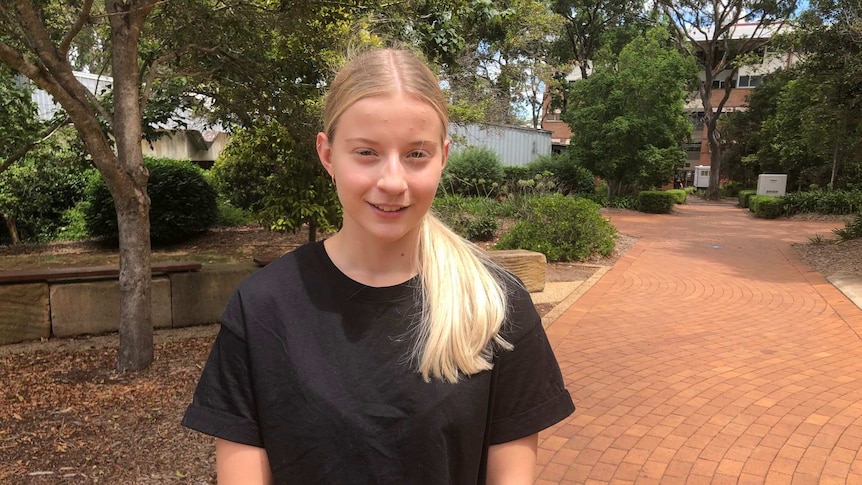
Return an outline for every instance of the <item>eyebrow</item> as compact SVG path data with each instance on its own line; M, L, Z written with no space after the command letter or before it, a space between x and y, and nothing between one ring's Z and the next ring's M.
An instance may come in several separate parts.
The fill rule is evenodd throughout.
M427 140L418 140L416 141L408 142L407 145L420 148L429 145L435 146L435 147L440 145L440 143ZM373 140L361 137L354 138L349 138L344 141L351 143L358 143L373 144L371 145L378 143Z

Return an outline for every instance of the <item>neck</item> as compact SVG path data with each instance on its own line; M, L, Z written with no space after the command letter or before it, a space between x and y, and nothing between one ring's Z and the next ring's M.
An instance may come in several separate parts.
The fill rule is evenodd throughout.
M386 243L349 240L343 233L339 232L325 241L324 245L330 258L339 270L352 279L368 286L377 287L393 286L405 282L417 274L418 233L409 235L397 241Z

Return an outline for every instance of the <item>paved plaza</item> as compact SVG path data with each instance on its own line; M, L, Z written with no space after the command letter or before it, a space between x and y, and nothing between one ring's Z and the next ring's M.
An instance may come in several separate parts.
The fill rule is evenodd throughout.
M640 238L636 245L547 329L577 409L569 419L540 434L538 484L710 484L862 484L862 310L799 259L790 245L818 234L827 236L840 222L760 220L731 204L693 201L664 216L620 211L609 216L620 232Z

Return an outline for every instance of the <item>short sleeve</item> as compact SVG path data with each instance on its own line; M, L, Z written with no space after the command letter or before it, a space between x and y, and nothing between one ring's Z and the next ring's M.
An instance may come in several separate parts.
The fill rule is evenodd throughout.
M561 372L546 335L539 316L536 312L528 293L524 290L522 294L516 296L510 318L516 329L509 337L517 336L517 341L509 340L513 345L512 351L500 351L494 370L493 399L490 435L490 445L516 440L536 433L562 420L574 412L574 405L569 393L565 388Z
M235 292L222 317L222 324L194 394L192 403L187 409L182 421L182 425L200 432L230 441L259 447L263 446L258 424L256 406L254 398L249 359L245 337L241 299L239 293Z

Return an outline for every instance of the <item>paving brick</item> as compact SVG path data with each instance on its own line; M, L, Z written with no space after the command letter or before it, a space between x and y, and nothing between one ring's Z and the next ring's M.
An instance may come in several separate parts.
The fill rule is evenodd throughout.
M541 434L539 462L545 465L536 483L685 483L689 484L746 483L862 483L862 420L862 384L856 376L862 375L862 311L796 256L791 244L842 225L831 221L758 220L729 203L705 203L694 201L676 208L673 215L659 217L624 210L607 214L620 232L639 237L637 244L547 329L578 412L563 423Z

